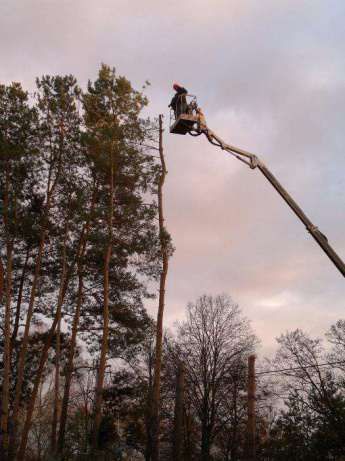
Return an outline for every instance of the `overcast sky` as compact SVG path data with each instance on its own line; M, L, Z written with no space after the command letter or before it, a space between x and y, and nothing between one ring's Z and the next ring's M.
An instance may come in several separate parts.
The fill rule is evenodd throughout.
M183 317L186 303L204 293L215 294L226 292L240 305L262 341L262 354L273 351L276 335L298 327L314 335L324 333L332 323L345 315L345 286L343 278L259 171L252 170L211 145L203 137L169 135L168 104L172 95L171 82L178 81L197 97L210 127L228 142L258 154L329 240L341 257L345 260L345 2L341 0L97 0L0 0L0 82L20 81L28 89L33 89L35 77L44 74L73 73L82 85L95 77L102 61L114 67L138 88L149 79L150 115L165 114L165 153L169 171L165 191L167 224L176 248L170 267L167 290L166 326Z

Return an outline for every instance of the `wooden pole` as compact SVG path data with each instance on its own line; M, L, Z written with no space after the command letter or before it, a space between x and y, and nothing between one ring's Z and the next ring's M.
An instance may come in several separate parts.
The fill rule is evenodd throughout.
M184 399L184 366L182 362L180 362L177 370L176 389L175 406L174 425L173 448L173 461L181 461L183 453L182 451L183 447L183 421Z
M256 399L255 392L256 394L255 371L255 362L256 356L251 354L248 358L248 385L247 389L248 395L247 412L248 410L247 431L247 461L256 461L256 442L255 438L256 428L256 418L255 411Z

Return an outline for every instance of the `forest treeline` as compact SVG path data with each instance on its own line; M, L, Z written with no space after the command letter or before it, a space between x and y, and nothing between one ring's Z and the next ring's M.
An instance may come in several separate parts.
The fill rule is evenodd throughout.
M37 78L35 93L27 93L18 82L0 86L0 305L1 327L0 350L0 435L1 459L38 461L49 460L127 459L136 460L230 461L247 459L247 358L257 350L258 340L238 305L227 295L201 296L186 307L186 319L178 324L174 332L161 335L161 319L150 318L145 307L147 300L156 299L162 309L168 258L174 251L169 233L164 226L162 192L166 172L162 150L162 129L158 120L148 120L143 114L148 102L143 89L136 91L128 80L103 64L96 78L82 91L73 75ZM257 376L256 452L258 460L342 460L345 454L345 321L339 320L326 334L328 345L297 330L279 337L277 355L270 361L260 363ZM277 373L259 373L268 369Z

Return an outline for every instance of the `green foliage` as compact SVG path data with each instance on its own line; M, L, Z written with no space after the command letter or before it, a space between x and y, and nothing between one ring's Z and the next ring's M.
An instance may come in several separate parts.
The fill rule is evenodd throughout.
M83 291L78 334L78 341L84 351L87 346L93 358L88 362L93 369L99 353L102 327L104 249L108 236L107 222L110 206L114 211L112 234L112 258L110 264L110 324L109 359L131 360L140 352L147 328L152 325L144 306L144 299L152 296L150 283L157 280L160 270L160 258L156 200L157 180L160 167L146 144L153 142L155 125L141 117L142 110L148 103L147 99L140 91L136 91L125 77L117 76L114 69L102 64L96 82L89 82L86 93L80 89L74 76L44 76L36 80L37 92L30 98L17 82L8 86L0 85L0 256L2 264L6 268L5 244L10 241L14 246L11 303L12 368L11 383L12 392L16 381L18 351L21 347L23 327L27 317L28 305L32 292L34 273L38 274L33 306L33 318L29 318L30 330L28 351L26 357L21 402L24 408L31 396L32 382L35 377L43 345L48 339L48 335L40 332L40 324L47 325L56 314L59 292L63 297L62 314L63 318L62 353L66 356L69 338L68 330L72 324L78 298L79 275L82 275ZM70 405L68 426L77 438L79 424L85 418L89 432L92 406L83 414L79 406ZM89 448L89 439L84 437L81 444L68 440L66 449L73 453L85 453ZM55 338L53 338L43 378L46 382L52 379L53 371L51 363L55 355ZM102 445L106 446L109 421L104 419L101 426ZM113 204L109 201L110 163L114 164L113 187ZM62 279L64 257L67 265L66 281ZM35 453L33 438L29 437L30 453ZM37 264L40 246L42 254L39 270ZM4 305L0 305L0 319L4 314ZM0 363L4 345L0 344ZM62 361L60 369L64 369L66 364Z

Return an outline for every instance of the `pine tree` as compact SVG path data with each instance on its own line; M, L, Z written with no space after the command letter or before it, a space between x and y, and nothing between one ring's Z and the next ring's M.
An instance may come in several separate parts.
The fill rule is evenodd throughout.
M101 296L95 296L96 304L92 314L97 313L97 321L101 324L100 351L95 394L93 444L94 450L98 448L98 437L101 420L105 371L109 349L109 331L113 329L116 336L116 325L124 321L130 310L134 310L134 316L139 315L140 299L146 290L138 275L157 276L157 249L158 239L156 226L154 220L157 208L152 200L147 203L149 193L156 187L157 167L152 156L147 152L143 145L148 137L149 124L140 118L140 112L147 103L146 99L141 93L134 90L128 80L115 74L115 70L103 65L100 70L98 78L93 84L89 82L88 91L84 97L86 133L85 140L90 158L93 163L92 169L99 183L99 200L96 211L99 225L94 228L91 238L97 241L94 253L90 255L90 263L98 265L102 261L103 272L96 272L95 284L102 283L103 291Z
M4 253L0 251L1 266L2 270L0 284L5 287L4 292L0 296L0 303L3 298L5 303L4 322L4 333L3 372L1 404L1 431L2 435L0 450L5 460L7 456L9 443L9 405L11 354L11 315L13 288L14 252L21 244L21 219L25 212L28 189L32 183L32 176L37 166L35 159L35 146L33 140L36 122L36 111L30 108L28 102L28 95L17 82L9 86L0 85L0 196L1 210L0 233L0 247L5 249Z

